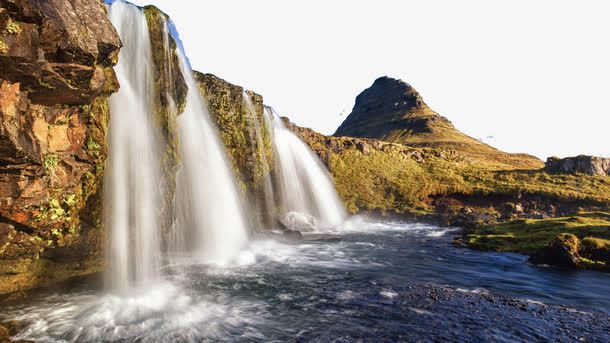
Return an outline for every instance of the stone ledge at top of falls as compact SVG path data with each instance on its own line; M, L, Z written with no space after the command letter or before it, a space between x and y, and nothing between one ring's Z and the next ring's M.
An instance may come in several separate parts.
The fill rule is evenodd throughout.
M108 96L119 88L114 69L121 43L119 37L107 17L106 7L98 0L50 0L46 1L2 0L0 4L0 294L34 287L59 280L100 270L103 235L101 230L102 214L102 181L107 150L106 139L108 120Z
M428 107L421 96L412 86L401 80L385 76L374 81L373 85L362 92L357 97L353 110L333 135L354 137L371 138L391 142L407 144L411 146L450 149L487 164L492 164L501 169L540 169L543 165L542 161L530 155L505 153L494 148L462 133L446 118L441 116Z
M163 12L155 6L150 5L143 8L143 11L147 19L151 41L152 55L154 62L155 76L157 92L159 96L157 100L157 106L167 107L170 101L167 97L168 95L172 98L171 101L175 104L179 113L183 112L185 106L188 89L184 76L181 70L180 61L178 55L178 47L176 41L169 31L168 25L171 21L168 15ZM169 46L165 46L166 42Z
M0 2L0 77L14 83L20 83L21 89L28 92L31 103L46 105L62 104L75 105L85 105L101 94L110 94L119 88L112 67L116 62L121 43L116 31L107 19L105 6L99 1L91 0L58 0L38 1L4 0Z

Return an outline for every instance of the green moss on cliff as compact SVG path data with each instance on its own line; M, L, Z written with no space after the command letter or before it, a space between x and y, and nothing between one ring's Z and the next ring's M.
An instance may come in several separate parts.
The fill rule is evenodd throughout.
M178 133L177 116L185 110L188 88L182 73L175 40L169 33L167 25L169 17L155 6L145 6L143 10L147 20L152 51L155 85L154 109L154 119L161 144L159 148L161 152L161 167L163 176L161 188L164 201L163 207L158 209L159 216L158 220L167 230L172 225L172 203L175 191L175 176L180 160L179 146L180 142Z
M13 34L15 35L21 33L21 28L18 23L9 18L6 23L6 25L4 31L5 33L9 34Z
M261 96L252 92L248 92L254 111L250 111L244 98L244 91L242 87L234 85L211 74L203 74L196 72L195 76L202 96L207 100L210 112L218 128L239 186L243 194L251 197L253 201L259 200L266 178L270 173L273 160L273 152L271 138L268 133L267 125L263 117L263 100Z

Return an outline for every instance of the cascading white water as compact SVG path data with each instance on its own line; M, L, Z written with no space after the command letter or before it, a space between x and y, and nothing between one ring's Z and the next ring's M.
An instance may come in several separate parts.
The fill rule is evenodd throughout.
M207 106L199 92L192 72L185 56L181 53L181 65L189 91L185 110L178 118L178 124L181 140L180 149L182 164L177 176L176 204L178 216L173 251L179 253L184 252L195 255L200 261L222 265L231 262L247 242L248 231L234 179L225 157L225 152L210 117Z
M120 90L110 98L109 153L106 165L104 188L105 225L108 231L107 253L109 264L107 281L112 289L117 290L139 285L159 278L161 249L157 210L159 209L161 201L159 194L160 169L159 152L155 150L159 145L157 141L159 137L152 120L154 83L153 61L147 21L140 9L122 1L117 1L109 7L109 15L120 36L124 46L120 51L119 60L115 70L121 86Z
M275 156L275 179L276 190L279 194L279 207L284 216L289 215L289 221L302 221L298 215L312 216L317 222L315 226L316 230L333 228L344 222L347 216L346 211L323 164L310 148L285 126L280 117L270 107L265 107L264 114L271 132Z

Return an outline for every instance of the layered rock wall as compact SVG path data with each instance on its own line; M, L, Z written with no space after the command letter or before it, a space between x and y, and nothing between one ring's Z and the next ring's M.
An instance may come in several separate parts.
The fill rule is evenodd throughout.
M121 43L115 30L107 19L106 7L98 0L60 0L36 1L2 0L0 4L0 293L36 286L46 282L98 270L103 236L101 228L102 186L106 148L106 133L109 116L107 97L119 88L113 69Z

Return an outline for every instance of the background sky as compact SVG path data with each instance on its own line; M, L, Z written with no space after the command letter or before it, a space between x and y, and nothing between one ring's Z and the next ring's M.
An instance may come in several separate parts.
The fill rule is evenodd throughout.
M138 5L154 4L171 16L179 31L194 70L211 73L263 95L266 103L301 126L310 127L324 134L332 134L353 108L355 97L378 77L385 75L402 79L416 88L430 107L451 120L460 130L506 151L531 153L541 158L582 154L610 156L610 0L571 1L553 0L472 1L308 0L232 0L210 1L162 0L135 0Z

